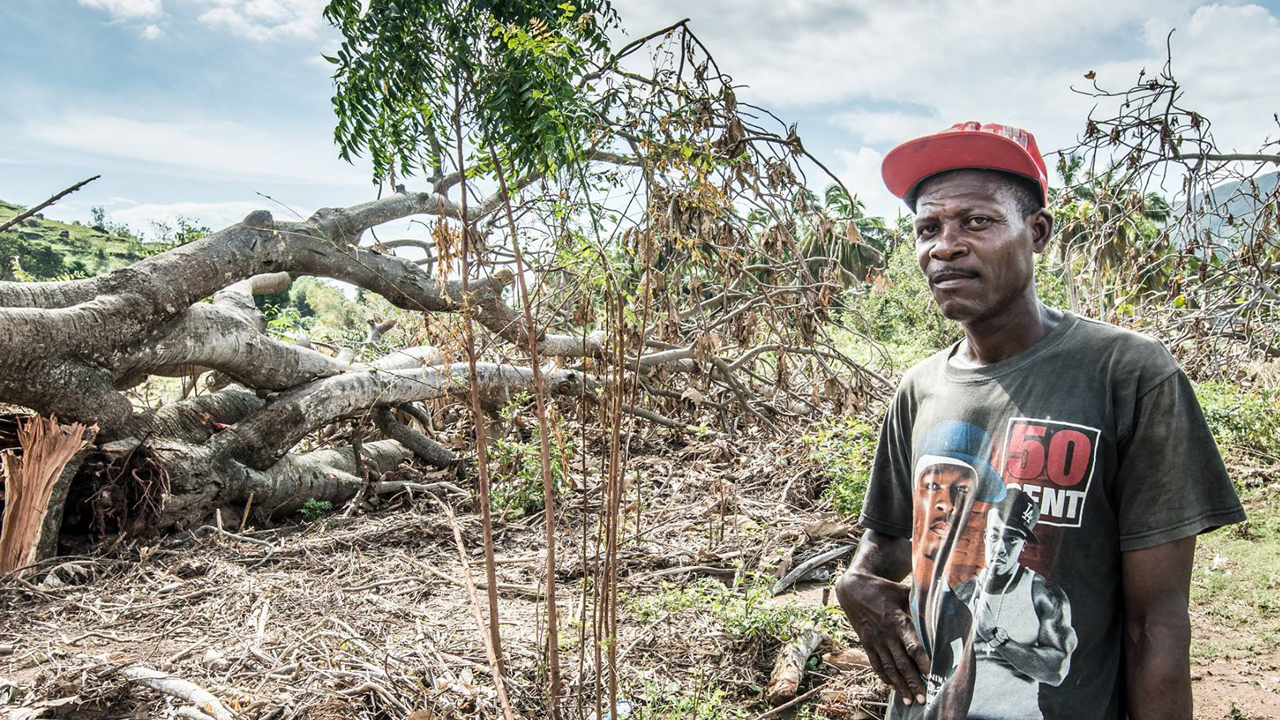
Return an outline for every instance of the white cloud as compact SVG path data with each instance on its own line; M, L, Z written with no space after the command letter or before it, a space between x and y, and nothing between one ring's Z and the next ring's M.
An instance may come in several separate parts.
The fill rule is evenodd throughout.
M934 113L924 114L910 114L898 111L884 111L854 110L856 111L835 114L829 119L835 124L849 131L863 142L874 145L893 144L906 138L924 135L944 129L955 122L946 120Z
M748 2L737 0L707 0L694 6L680 0L624 0L618 5L623 19L637 36L688 13L693 17L692 29L703 39L727 72L751 87L750 95L773 106L805 106L842 101L853 97L934 104L937 91L952 96L967 93L974 96L1013 95L1019 89L996 82L1004 75L1026 65L1044 67L1085 40L1176 11L1191 0L1138 0L1118 4L1112 0L1081 0L1069 3L1039 3L1033 8L1006 0L952 0L887 3L826 2L821 4Z
M142 35L145 39L152 40L156 40L164 36L164 32L157 24L149 24L142 30Z
M79 4L86 7L105 11L110 14L113 20L141 20L154 19L163 15L163 5L162 0L78 0Z
M199 21L204 24L223 31L257 41L265 41L283 38L311 38L316 36L324 23L322 12L327 0L211 0L215 6L200 14Z
M139 204L118 210L108 210L107 216L111 221L128 225L136 232L141 232L150 237L157 235L153 223L163 223L175 229L180 218L191 224L206 226L213 230L218 230L241 221L251 211L266 209L283 219L294 219L288 212L272 205L269 201L262 199L258 201L198 202L184 202L165 204ZM304 218L309 213L303 212Z
M25 132L33 139L56 147L94 155L121 158L136 163L159 166L155 171L205 179L224 179L240 181L281 180L304 184L335 185L367 184L368 178L362 172L338 159L329 134L318 126L311 133L295 128L273 130L225 120L163 121L94 114L72 114L58 118L47 118L29 122Z
M833 170L841 179L850 192L863 202L869 214L891 219L907 210L902 202L888 191L881 178L880 169L884 154L870 147L863 146L856 151L835 150L837 162Z
M740 96L775 110L786 120L802 120L800 130L811 150L832 156L839 175L876 211L894 216L902 205L880 196L879 155L898 142L966 120L1004 123L1032 130L1045 153L1073 145L1095 101L1070 89L1088 87L1084 72L1095 70L1103 87L1122 91L1136 82L1140 68L1155 73L1164 65L1166 36L1172 27L1173 69L1185 92L1181 104L1211 118L1220 148L1254 152L1267 137L1277 138L1275 89L1280 83L1280 23L1273 11L1259 5L1185 0L1089 0L1028 6L1006 0L910 0L898 3L834 2L813 3L713 0L690 4L677 0L618 0L619 12L634 38L684 15L727 73L748 86ZM825 152L813 142L814 119L848 133Z

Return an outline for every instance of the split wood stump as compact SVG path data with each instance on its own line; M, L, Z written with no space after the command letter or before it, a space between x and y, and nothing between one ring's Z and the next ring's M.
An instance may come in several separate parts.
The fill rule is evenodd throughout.
M0 457L4 480L4 508L0 534L0 574L6 574L56 554L58 534L69 486L84 457L83 451L96 435L98 427L75 423L61 426L55 418L33 415L20 423L17 435L21 453L10 451Z

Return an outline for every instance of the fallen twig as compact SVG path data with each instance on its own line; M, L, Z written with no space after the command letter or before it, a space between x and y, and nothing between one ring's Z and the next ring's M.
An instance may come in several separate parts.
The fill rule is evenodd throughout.
M216 534L240 541L265 547L275 550L275 546L271 543L266 541L230 532L222 528L209 525L204 525L193 531L193 535L197 537L209 534Z
M791 708L805 702L821 692L827 686L826 682L811 689L789 701L757 716L752 720L765 720L779 715Z

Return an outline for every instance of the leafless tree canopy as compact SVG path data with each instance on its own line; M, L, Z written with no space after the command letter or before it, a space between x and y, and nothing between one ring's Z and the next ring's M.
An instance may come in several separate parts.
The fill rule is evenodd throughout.
M1088 290L1070 287L1079 302L1112 319L1138 325L1166 339L1194 373L1229 374L1246 359L1280 356L1280 299L1274 283L1280 256L1277 227L1280 192L1276 180L1280 162L1280 140L1270 139L1249 153L1219 148L1209 117L1185 105L1171 57L1157 74L1141 74L1133 88L1111 92L1094 83L1085 93L1098 101L1077 146L1062 154L1059 168L1068 184L1060 197L1068 275L1091 284Z

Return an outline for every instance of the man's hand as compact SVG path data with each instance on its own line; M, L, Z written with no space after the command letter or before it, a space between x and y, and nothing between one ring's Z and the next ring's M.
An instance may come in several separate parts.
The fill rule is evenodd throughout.
M929 662L909 614L909 588L901 580L910 568L910 542L905 540L867 530L861 541L853 563L836 584L836 596L857 634L873 668L883 680L897 691L905 704L925 703L925 685L922 675L929 673Z

